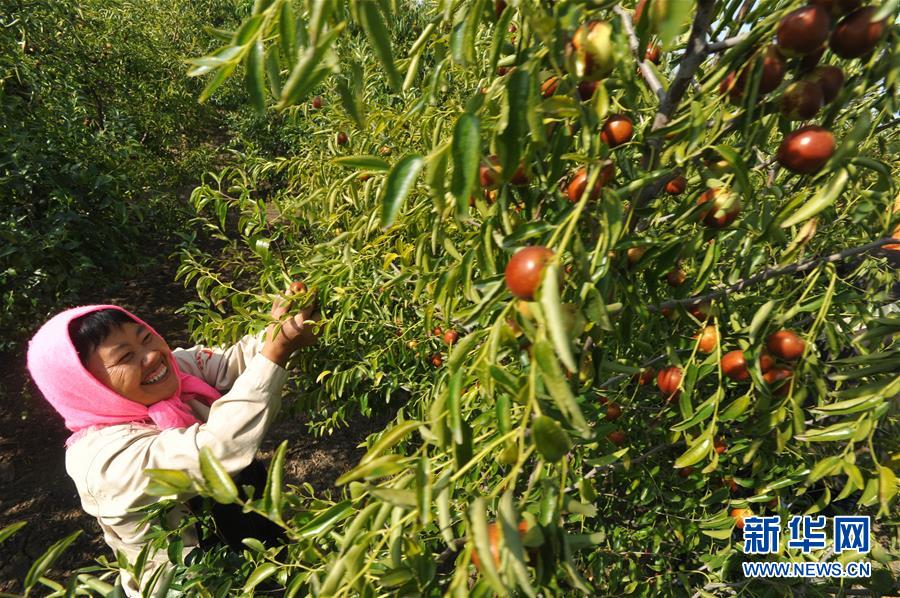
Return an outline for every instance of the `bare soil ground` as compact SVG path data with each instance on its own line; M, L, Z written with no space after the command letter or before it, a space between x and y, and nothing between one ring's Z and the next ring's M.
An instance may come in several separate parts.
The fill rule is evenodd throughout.
M77 530L84 532L57 562L47 577L63 582L76 569L92 564L95 556L111 553L104 542L97 521L82 511L74 483L65 473L64 442L68 435L61 418L41 397L26 371L25 345L12 355L0 355L0 528L19 521L27 521L27 526L0 545L0 591L11 592L19 590L30 565L54 542ZM289 442L285 468L285 483L297 485L308 482L318 491L328 492L339 475L357 463L363 451L355 447L369 434L383 427L386 420L374 421L357 418L349 427L324 438L312 438L301 421L282 421L274 425L259 455L267 462L276 446L285 439ZM99 289L91 296L81 298L81 304L111 303L123 306L151 324L173 347L194 345L188 337L187 322L174 311L195 295L173 279L179 260L168 257L174 249L169 242L159 241L157 247L147 247L147 255L157 256L138 278L126 281L112 289ZM71 306L61 305L60 310Z

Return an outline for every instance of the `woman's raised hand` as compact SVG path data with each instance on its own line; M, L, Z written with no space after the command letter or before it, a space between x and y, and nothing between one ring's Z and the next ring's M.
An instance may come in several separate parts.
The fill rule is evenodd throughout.
M317 310L314 292L308 291L303 283L294 282L286 293L285 299L280 297L275 300L270 314L276 321L269 325L262 354L283 368L294 351L302 347L311 346L317 343L317 335L313 323L320 319L321 315ZM285 317L300 306L306 306L290 317Z

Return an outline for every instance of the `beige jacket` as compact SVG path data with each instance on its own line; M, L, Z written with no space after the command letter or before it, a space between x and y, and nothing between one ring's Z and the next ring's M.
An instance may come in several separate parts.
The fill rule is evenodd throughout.
M178 469L200 479L199 452L201 447L208 446L230 474L236 474L252 461L281 404L281 392L287 376L287 371L260 354L265 331L254 336L248 335L230 348L207 348L199 345L188 349L174 349L173 354L181 371L201 378L224 393L210 408L197 401L188 401L197 418L203 422L184 429L160 430L151 424L133 423L105 427L90 431L70 446L66 453L66 468L76 485L84 510L98 520L107 543L114 551L121 550L132 564L144 545L149 526L139 524L143 514L134 510L161 499L145 493L149 479L142 471L147 468ZM145 585L160 566L171 569L166 552L162 550L149 558L141 578L141 586ZM123 569L120 578L127 597L140 596L139 584ZM185 556L198 545L196 530L192 528L183 534ZM181 505L170 512L169 522L175 525L187 509ZM143 588L144 596L163 596L164 592Z

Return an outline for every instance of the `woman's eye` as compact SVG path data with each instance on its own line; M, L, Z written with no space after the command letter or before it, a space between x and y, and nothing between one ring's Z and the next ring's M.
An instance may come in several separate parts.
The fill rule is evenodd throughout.
M147 334L149 335L145 336L142 342L144 343L142 344L147 344L150 340L151 339L151 335Z
M131 360L133 353L129 352L122 356L122 357L119 361L119 363L124 363Z

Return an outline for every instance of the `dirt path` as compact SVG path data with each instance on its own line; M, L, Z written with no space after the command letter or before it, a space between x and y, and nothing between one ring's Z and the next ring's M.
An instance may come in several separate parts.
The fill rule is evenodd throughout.
M77 530L84 531L47 576L61 582L74 570L91 564L97 555L111 554L103 541L98 524L81 510L75 486L64 470L64 442L68 435L60 417L42 398L28 376L25 365L25 348L12 355L0 355L0 513L0 528L18 521L28 521L27 525L0 546L0 591L18 591L30 565L54 542ZM194 345L188 337L187 321L174 312L195 294L173 279L179 260L167 258L176 247L161 241L156 247L148 247L146 255L158 256L144 271L140 278L123 282L115 288L98 290L93 296L83 297L81 303L111 303L123 306L151 324L173 347ZM382 427L386 422L357 420L348 428L323 439L310 438L302 421L281 421L274 426L262 448L262 457L267 460L276 446L285 438L290 442L285 469L285 483L298 485L307 481L318 491L329 491L338 476L358 461L363 451L355 448L371 432Z

